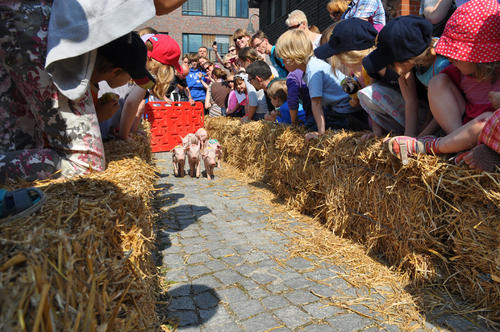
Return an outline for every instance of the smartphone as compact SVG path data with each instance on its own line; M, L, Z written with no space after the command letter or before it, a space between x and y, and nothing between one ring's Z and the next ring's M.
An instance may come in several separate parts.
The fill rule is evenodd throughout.
M212 45L214 46L218 44L217 43L215 40Z

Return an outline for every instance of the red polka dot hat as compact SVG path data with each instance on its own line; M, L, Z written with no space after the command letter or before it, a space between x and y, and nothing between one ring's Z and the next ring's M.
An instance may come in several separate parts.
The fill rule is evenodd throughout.
M471 0L456 9L454 13L447 22L445 29L435 49L437 53L449 58L457 60L475 63L483 63L500 61L500 5L497 0Z

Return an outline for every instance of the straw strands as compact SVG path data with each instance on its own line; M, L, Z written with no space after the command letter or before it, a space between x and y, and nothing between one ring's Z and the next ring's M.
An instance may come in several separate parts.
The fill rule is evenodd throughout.
M345 131L329 132L316 141L309 143L304 142L302 129L277 125L261 121L242 124L238 121L225 118L207 120L206 127L211 137L217 138L223 147L225 161L252 176L270 185L279 197L283 198L289 206L320 221L336 234L362 244L366 251L385 261L395 270L407 276L415 287L430 284L441 286L473 306L475 312L491 324L500 324L500 174L483 173L454 165L434 156L420 156L405 166L383 149L382 140L372 140L366 143L360 141L360 134Z
M34 183L46 193L48 199L40 211L22 221L9 224L0 224L0 324L0 331L151 331L158 323L155 311L157 288L156 270L151 257L151 251L154 246L153 217L150 201L154 183L156 179L155 170L150 164L149 139L138 135L131 142L118 141L105 144L109 163L106 171L68 180L63 179Z

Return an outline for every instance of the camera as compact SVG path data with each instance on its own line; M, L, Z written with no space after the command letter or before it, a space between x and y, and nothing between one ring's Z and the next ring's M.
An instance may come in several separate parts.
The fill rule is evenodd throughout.
M361 86L358 80L354 77L352 77L348 76L343 79L340 84L345 93L351 95L355 93L361 89Z

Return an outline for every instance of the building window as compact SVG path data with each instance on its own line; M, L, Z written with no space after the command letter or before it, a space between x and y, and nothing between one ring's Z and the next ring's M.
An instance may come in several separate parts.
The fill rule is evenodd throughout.
M241 17L245 18L248 17L248 0L236 0L236 17Z
M198 48L203 45L202 40L202 35L200 34L183 34L183 48L183 54L190 53L196 53L198 52Z
M227 17L229 16L229 0L216 0L216 16L220 16Z
M206 46L209 51L209 57L211 61L216 61L215 56L212 51L211 47L214 41L216 41L219 54L224 55L228 52L229 44L231 36L227 35L189 34L182 34L182 48L183 54L190 53L197 53L200 46Z
M182 11L182 15L210 16L229 17L248 18L248 0L188 0L183 4Z
M215 37L215 41L217 41L217 45L218 51L220 54L224 54L228 53L229 44L230 38L232 36L222 35L216 35Z
M182 11L182 15L203 15L203 9L202 0L188 0L183 4Z

